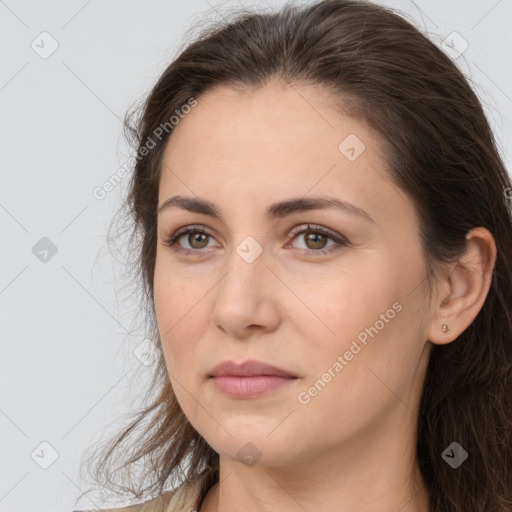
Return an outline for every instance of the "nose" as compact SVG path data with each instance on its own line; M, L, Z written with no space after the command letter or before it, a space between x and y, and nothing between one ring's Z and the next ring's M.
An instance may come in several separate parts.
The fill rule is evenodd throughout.
M212 315L212 322L222 331L239 338L244 338L250 335L258 328L268 331L276 329L280 320L278 304L279 282L276 276L267 265L268 262L264 251L253 261L242 256L234 249L225 270L226 271L218 284Z

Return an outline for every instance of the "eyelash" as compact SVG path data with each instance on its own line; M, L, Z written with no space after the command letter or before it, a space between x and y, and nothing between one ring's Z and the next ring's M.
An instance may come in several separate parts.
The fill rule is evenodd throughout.
M348 244L347 240L326 229L316 225L308 224L296 227L305 229L299 230L292 230L289 236L294 238L307 232L315 234L319 233L326 236L337 243L325 249L312 250L308 249L302 255L324 255L332 252ZM179 246L176 242L184 235L194 233L203 234L213 238L213 236L206 231L203 226L187 226L177 230L162 243L176 252L181 253L187 256L192 254L196 255L201 252L205 252L201 249L185 249Z

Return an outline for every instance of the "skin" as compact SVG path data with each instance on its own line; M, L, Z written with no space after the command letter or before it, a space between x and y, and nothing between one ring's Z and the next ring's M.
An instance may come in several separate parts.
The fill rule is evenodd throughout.
M264 87L242 93L222 86L198 98L198 104L174 129L165 149L159 193L159 205L172 196L197 197L215 202L225 221L172 206L159 214L154 290L155 309L167 367L175 394L187 418L220 457L220 483L210 489L199 511L294 512L321 510L325 512L428 512L429 496L419 472L415 455L417 413L431 346L452 342L475 319L488 293L496 250L492 235L482 227L468 233L468 251L460 261L445 267L430 301L425 288L425 262L420 247L418 222L410 199L387 178L380 136L364 123L334 110L325 93L312 87L288 85L275 81ZM287 386L257 398L236 399L218 392L207 375L217 363L231 358L238 362L254 359L274 364L299 376ZM298 197L321 196L335 197L364 209L374 221L336 209L299 211L281 219L267 219L263 212L272 203ZM349 348L360 333L371 327L397 302L402 308L390 320L348 361L307 404L298 400ZM193 256L177 253L164 243L179 227L199 224L207 230L208 237L183 235L176 244L195 252ZM310 223L329 229L348 241L343 247L330 238L290 234L292 228ZM352 162L337 147L351 133L365 143L365 150ZM250 264L236 250L249 236L256 240L263 252ZM237 452L250 441L257 462L244 463ZM339 248L328 254L303 254L335 246ZM440 329L445 322L451 327L447 334Z

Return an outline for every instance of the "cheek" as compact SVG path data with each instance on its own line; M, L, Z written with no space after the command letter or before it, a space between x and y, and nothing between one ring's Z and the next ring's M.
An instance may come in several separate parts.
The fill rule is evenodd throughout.
M366 327L373 324L397 299L396 284L392 277L382 269L382 262L366 257L364 264L361 257L357 264L343 260L343 266L336 265L309 276L302 276L291 283L295 297L299 299L291 298L297 306L293 315L295 322L299 322L305 339L319 340L326 347L332 346L336 349L343 348L343 340L350 340Z
M160 331L163 336L162 342L165 342L167 338L174 335L174 332L180 328L180 324L190 322L189 315L195 311L194 306L200 302L201 297L205 292L204 288L191 285L191 278L186 276L169 261L169 257L165 253L157 251L157 255L153 282L155 310Z
M414 344L419 332L414 331L414 322L405 303L393 300L395 296L387 290L381 293L377 292L359 295L350 301L338 299L341 311L330 310L326 320L337 333L328 337L308 334L314 345L309 347L310 371L300 389L301 395L297 396L298 410L304 414L313 430L321 429L327 439L338 437L340 429L348 435L364 427L390 407L396 405L397 396L407 400L408 390L413 380L420 352L420 344Z
M200 310L205 306L200 301L202 293L194 291L194 287L188 287L179 276L173 276L172 280L155 269L154 294L155 313L165 359L169 373L181 381L191 373L188 369L193 362L193 356L196 345L201 336L201 322L205 314Z
M197 428L196 418L201 413L197 406L200 401L200 378L198 364L198 345L203 336L204 328L203 321L205 317L204 303L199 300L204 293L197 294L193 292L194 287L188 287L181 283L179 279L173 277L172 285L170 279L161 279L155 282L154 295L156 317L162 343L162 348L167 370L175 396L181 408L190 422Z
M321 376L330 371L336 375L335 384L328 387L343 387L343 399L348 398L350 403L356 398L370 397L384 387L376 375L381 376L389 387L402 385L402 379L409 378L422 347L420 342L421 332L419 304L412 303L417 295L410 294L413 273L420 273L419 269L404 270L396 261L381 260L357 269L351 268L350 273L340 273L335 277L315 281L306 279L296 283L294 290L299 297L303 297L310 309L297 311L294 315L297 329L305 341L305 350L309 351L310 361L315 361L308 376L312 384L318 379L328 380L330 375Z

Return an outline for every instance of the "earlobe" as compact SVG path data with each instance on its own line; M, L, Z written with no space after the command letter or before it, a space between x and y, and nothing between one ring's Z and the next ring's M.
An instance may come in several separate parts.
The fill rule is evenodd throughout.
M490 231L482 227L477 227L469 231L466 236L467 246L465 253L458 261L451 266L451 270L437 288L444 291L433 305L432 318L427 335L428 340L435 344L443 345L454 341L473 321L481 310L489 291L496 259L496 244Z

